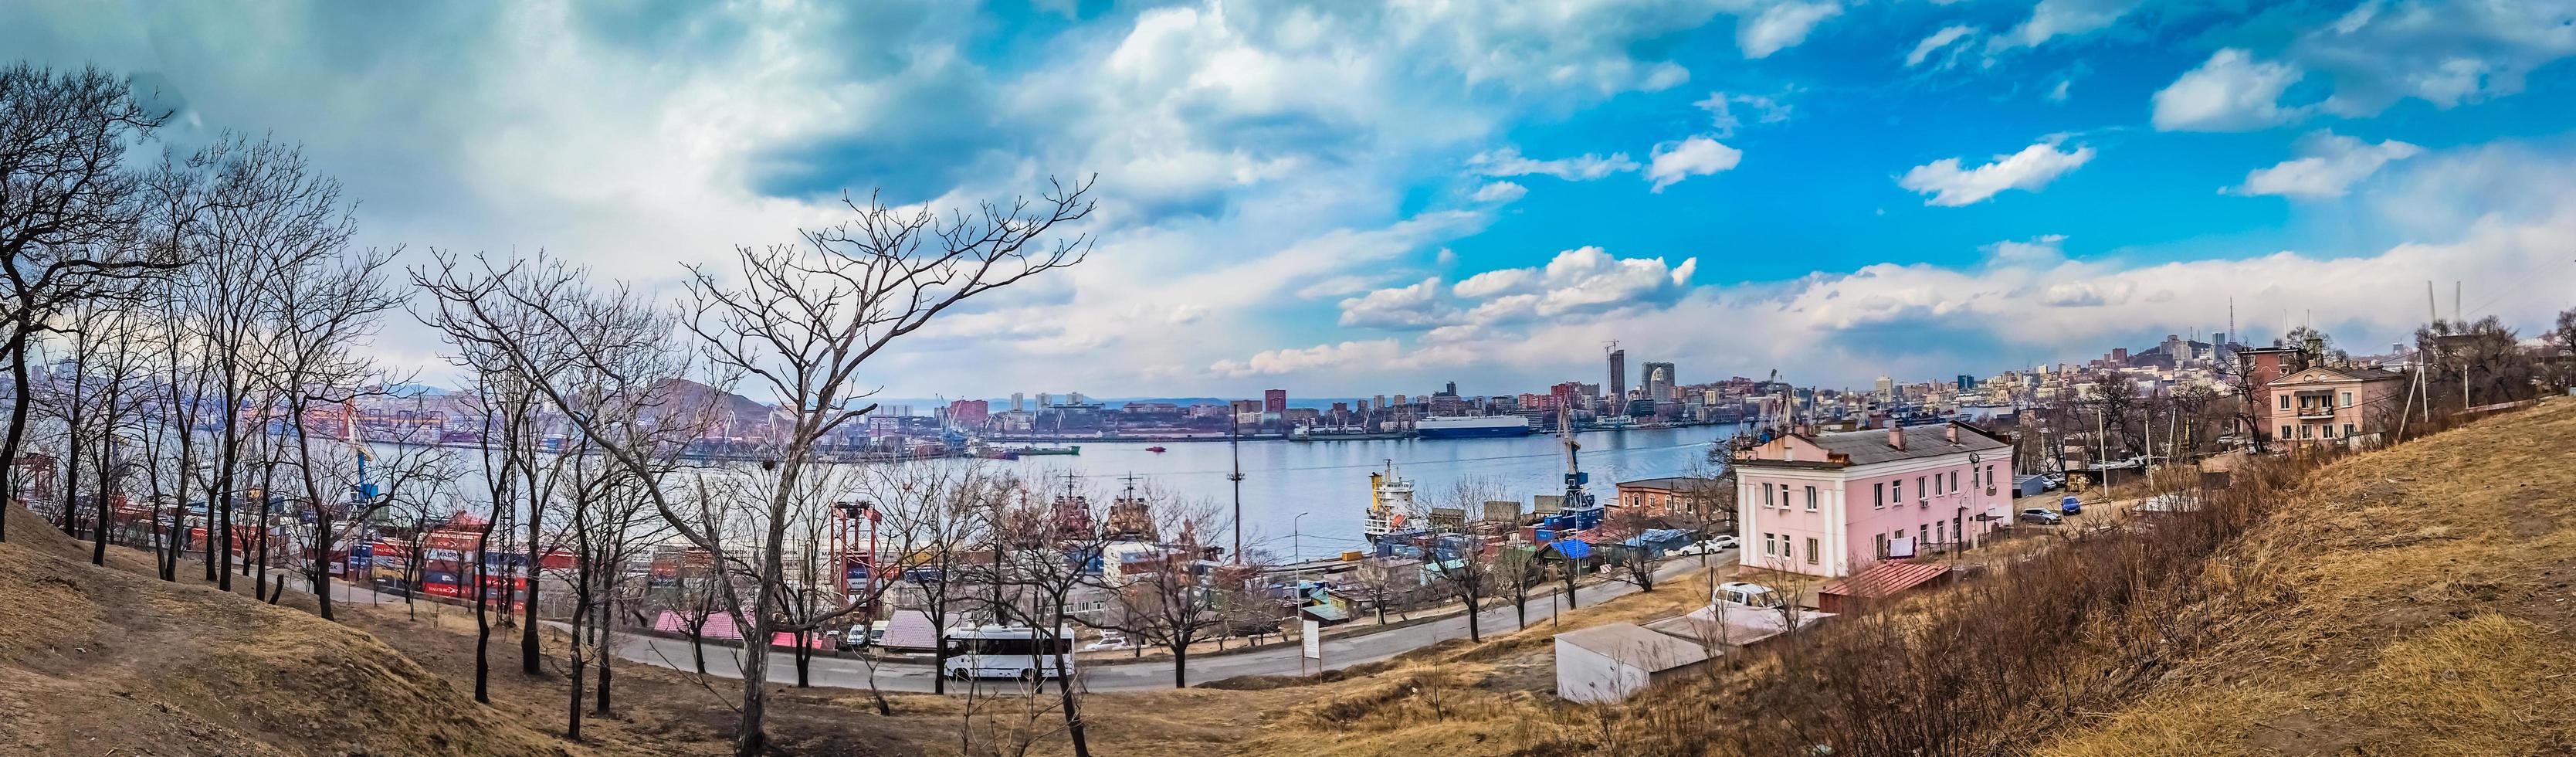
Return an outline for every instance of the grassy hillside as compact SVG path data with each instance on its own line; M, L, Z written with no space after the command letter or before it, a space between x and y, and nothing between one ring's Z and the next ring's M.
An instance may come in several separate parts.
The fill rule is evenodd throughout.
M2568 754L2576 748L2576 607L2576 413L2576 403L2562 399L2381 452L2341 460L2320 470L2233 554L2242 570L2275 576L2281 602L2244 622L2223 642L2164 676L2144 697L2048 744L2041 753L2071 757L2126 755Z
M0 545L0 755L204 754L249 755L310 754L525 755L560 754L546 738L494 716L374 637L299 612L208 589L168 584L129 572L86 565L87 549L19 510L11 515L10 541Z

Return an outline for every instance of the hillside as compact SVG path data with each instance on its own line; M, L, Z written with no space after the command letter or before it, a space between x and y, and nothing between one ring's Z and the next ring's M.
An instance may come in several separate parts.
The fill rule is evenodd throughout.
M2071 757L2127 755L2554 754L2576 753L2576 640L2576 447L2576 402L2561 399L2383 451L2335 462L2314 474L2237 553L2247 573L2277 572L2282 602L2237 627L2231 638L2179 667L2134 702L2052 742L2041 753Z
M22 509L11 514L10 542L0 545L0 714L0 754L52 755L165 754L288 755L309 754L560 755L549 739L497 718L374 637L300 612L209 589L165 583L124 571L87 565L87 547L43 526Z

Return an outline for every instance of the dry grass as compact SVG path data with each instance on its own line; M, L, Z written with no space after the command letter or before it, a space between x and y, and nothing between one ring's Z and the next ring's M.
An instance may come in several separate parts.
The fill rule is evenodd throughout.
M8 713L0 754L85 755L126 754L558 754L551 741L483 710L377 639L299 612L208 589L164 583L121 570L86 565L87 549L19 512L12 515L12 540L0 546L0 712Z
M2290 599L2244 623L2228 641L2184 664L2146 697L2048 745L2042 752L2069 757L2158 754L2252 755L2267 754L2563 754L2576 748L2576 680L2576 593L2576 473L2568 441L2576 438L2576 403L2560 400L2384 451L2339 461L2322 469L2237 551L2238 569L2277 571Z

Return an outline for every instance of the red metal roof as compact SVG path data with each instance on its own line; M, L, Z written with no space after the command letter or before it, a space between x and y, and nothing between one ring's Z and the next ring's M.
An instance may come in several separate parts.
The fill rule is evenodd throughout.
M1820 589L1820 593L1873 598L1896 594L1939 577L1948 571L1948 566L1941 565L1890 561L1882 563L1863 572L1831 583Z

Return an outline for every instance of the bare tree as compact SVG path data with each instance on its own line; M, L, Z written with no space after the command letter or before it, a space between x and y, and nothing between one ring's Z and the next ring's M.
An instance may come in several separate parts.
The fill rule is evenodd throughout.
M1489 550L1486 538L1458 525L1435 530L1423 537L1413 546L1419 550L1432 586L1443 594L1457 600L1465 607L1471 641L1481 641L1480 616L1484 602L1498 592L1498 552ZM1431 508L1472 508L1499 495L1500 486L1490 480L1470 477L1457 480L1426 501ZM1423 523L1437 522L1425 515Z
M18 457L30 415L32 391L28 368L35 340L64 305L92 295L120 279L153 275L177 266L175 250L144 243L145 224L154 208L149 199L150 178L124 163L131 148L151 138L168 114L149 112L138 103L129 84L94 68L59 73L22 63L0 67L0 267L7 290L0 304L0 356L9 362L13 404L0 445L0 494L14 497L18 491ZM6 539L6 515L0 515L0 540Z
M1111 516L1103 527L1122 540L1132 539L1136 530L1117 523L1125 513L1119 505L1130 503L1143 509L1142 517L1149 519L1152 542L1132 542L1144 548L1125 552L1112 548L1106 559L1119 561L1114 573L1104 565L1103 585L1110 605L1099 626L1122 632L1132 639L1162 647L1173 656L1175 688L1187 688L1187 659L1190 646L1205 639L1222 625L1222 592L1211 582L1217 564L1213 557L1218 547L1199 543L1200 533L1219 533L1223 525L1212 506L1161 497L1150 493L1126 496L1124 503L1113 503Z
M797 622L788 619L783 551L800 482L824 462L822 441L873 410L860 372L879 352L956 305L979 295L1079 261L1088 244L1082 237L1054 242L1056 225L1080 220L1093 208L1086 183L1006 206L985 205L977 216L898 210L879 201L849 204L857 219L840 226L803 233L803 245L738 249L732 274L693 267L688 285L691 317L682 324L706 352L713 372L745 378L776 410L768 422L735 429L737 435L762 439L752 454L778 473L740 544L715 543L658 485L647 485L657 508L684 538L710 553L722 570L743 573L754 586L751 638L827 623L847 611ZM492 276L436 282L440 306L481 321L485 300L511 299L550 316L550 323L579 342L575 304L583 296L578 283L547 277L520 282L495 270ZM746 757L763 751L768 656L753 653L743 666L744 694L734 747ZM593 416L548 389L578 431L598 445L606 459L648 479L653 474L644 450L626 447ZM495 344L523 372L543 369L521 346L504 337ZM665 378L620 375L621 383ZM586 360L597 353L576 349L569 354Z

